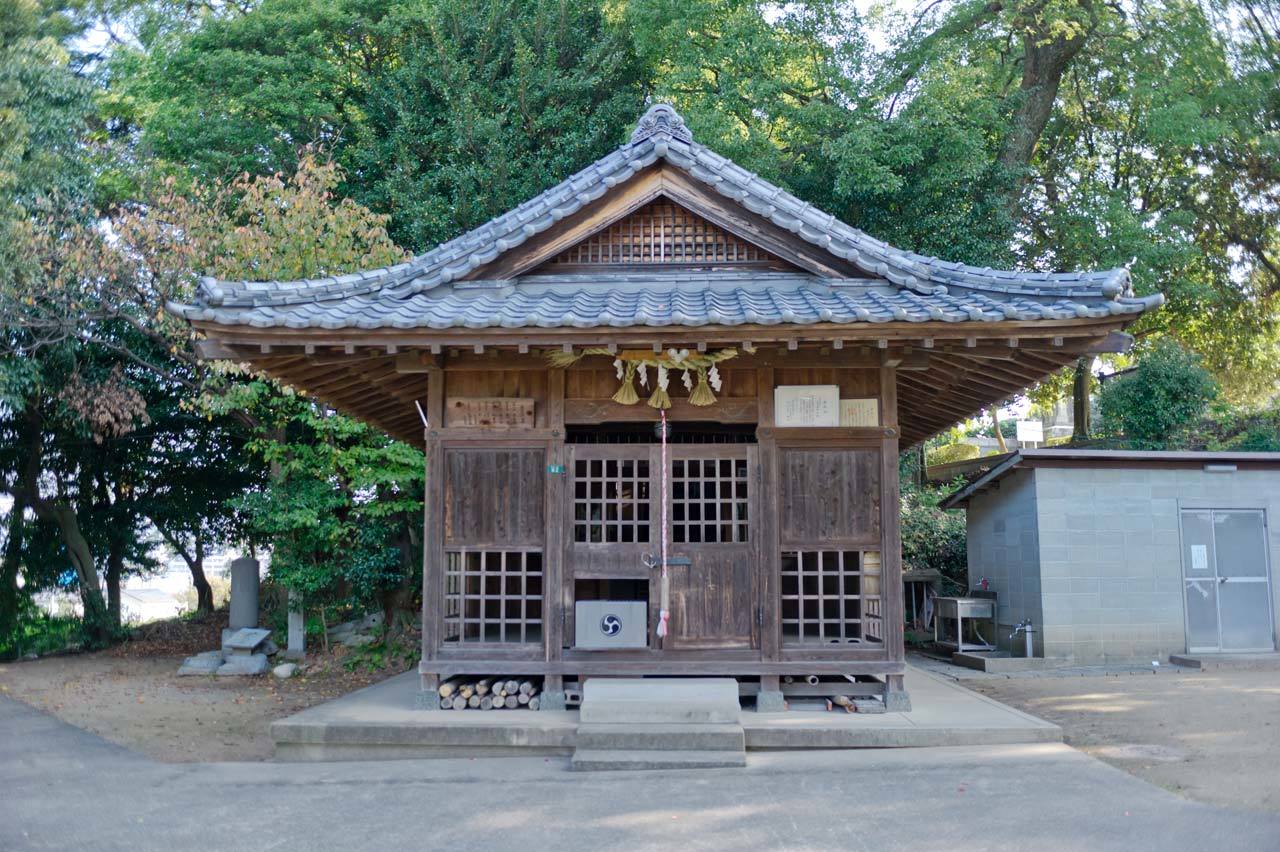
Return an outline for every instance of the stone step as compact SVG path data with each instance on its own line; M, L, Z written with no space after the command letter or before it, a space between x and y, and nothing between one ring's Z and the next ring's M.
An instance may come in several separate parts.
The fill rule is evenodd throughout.
M571 759L571 768L576 771L645 770L662 770L742 767L746 765L746 756L744 751L701 751L612 750L582 749L578 748Z
M620 678L616 679L592 678L585 683L579 721L585 724L740 724L740 711L737 681L730 678Z
M580 750L598 751L635 750L743 751L745 747L745 735L741 725L723 724L702 724L686 725L664 724L580 724L575 735L575 745Z

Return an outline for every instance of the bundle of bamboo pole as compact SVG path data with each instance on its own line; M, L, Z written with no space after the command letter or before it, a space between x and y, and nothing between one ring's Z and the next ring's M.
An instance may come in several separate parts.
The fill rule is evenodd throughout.
M441 709L463 710L468 709L489 710L526 708L537 711L540 707L540 685L531 680L522 681L492 677L476 680L460 676L451 678L439 686L438 691Z

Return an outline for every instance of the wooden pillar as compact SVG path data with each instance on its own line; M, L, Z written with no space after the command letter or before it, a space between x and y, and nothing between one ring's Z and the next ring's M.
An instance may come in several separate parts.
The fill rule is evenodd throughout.
M424 494L422 656L419 668L422 692L420 706L426 709L439 709L439 700L433 700L438 682L438 670L433 664L437 658L443 635L444 599L443 498L444 492L443 469L443 453L437 431L443 426L444 394L444 371L437 367L427 368L427 402L424 411L427 421L424 431L425 471Z
M881 424L884 430L881 442L881 494L883 628L887 657L894 662L905 662L904 631L905 616L901 564L899 450L900 429L898 421L896 367L885 366L880 369ZM886 679L885 705L887 710L909 710L910 706L901 675L889 675Z
M548 370L546 413L547 428L551 430L546 456L545 518L547 525L545 535L543 599L544 625L544 659L548 662L559 662L563 657L565 618L564 570L565 548L564 538L568 497L567 486L568 473L565 446L564 400L565 396L565 369ZM540 710L562 710L566 707L562 675L547 675L544 682Z
M758 465L760 469L754 486L758 489L759 523L756 539L757 621L761 659L767 661L781 660L779 569L780 553L778 518L777 444L773 434L774 422L774 371L771 366L756 369ZM756 704L757 712L782 712L786 707L777 674L761 676Z
M757 579L759 615L757 624L762 659L768 661L780 660L780 601L778 583L780 553L778 505L777 496L780 492L777 467L777 443L774 437L774 369L770 367L756 369L758 417L757 436L759 452L759 475L755 483L759 495L760 519L757 538Z

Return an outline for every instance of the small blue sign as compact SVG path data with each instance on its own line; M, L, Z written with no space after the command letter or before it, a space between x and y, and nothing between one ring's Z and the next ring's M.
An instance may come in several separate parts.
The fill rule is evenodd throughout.
M558 474L563 475L566 471L564 464L548 464L546 469L548 474Z

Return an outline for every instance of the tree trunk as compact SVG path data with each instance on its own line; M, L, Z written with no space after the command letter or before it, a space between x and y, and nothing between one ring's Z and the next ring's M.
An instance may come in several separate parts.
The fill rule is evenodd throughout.
M1044 19L1046 2L1035 2L1025 8L1019 18L1024 25L1022 71L1017 104L997 161L1007 181L1003 190L1005 207L1013 221L1020 220L1021 198L1028 179L1028 167L1053 109L1063 76L1071 62L1080 52L1094 26L1091 0L1081 0L1080 7L1090 16L1088 27L1066 27Z
M79 581L79 588L84 610L84 625L90 639L96 642L103 642L110 638L111 632L107 607L103 597L99 579L89 544L79 527L76 512L72 507L63 503L37 498L31 503L38 516L57 525Z
M400 524L397 539L397 547L400 557L400 578L395 586L382 591L379 596L388 635L399 634L412 623L415 612L414 602L420 585L416 580L416 575L414 570L415 550L411 526L413 522L412 517L405 517Z
M213 590L203 570L203 561L205 554L204 540L199 530L194 534L190 553L183 545L176 534L171 533L153 519L152 523L162 537L187 564L192 577L192 582L197 594L197 613L204 615L210 614L214 611Z
M993 429L994 435L1001 453L1008 453L1008 448L1006 442L1001 430L1001 424L999 418L999 407L997 405L992 407Z
M125 547L123 541L112 541L109 547L106 571L107 601L107 610L110 625L114 628L119 628L121 624L121 585L124 572L124 553Z
M214 609L213 590L204 572L201 560L190 564L193 585L197 594L197 613L201 615L208 615L213 613Z
M25 484L38 482L42 457L42 420L37 409L32 405L22 420L23 442L26 448L26 463L20 479L14 486L5 550L0 567L0 636L7 636L16 628L19 597L17 578L28 529L25 516L29 504L24 488Z
M1092 385L1092 356L1087 356L1079 359L1076 364L1073 382L1073 442L1091 440L1091 409L1090 400Z
M197 594L197 612L202 615L211 615L214 609L213 590L203 570L203 559L205 554L204 543L201 537L197 534L195 539L194 558L188 562L193 584Z
M25 541L26 524L25 520L26 502L19 497L15 497L11 507L5 550L0 568L0 637L10 636L16 628L19 597L17 579L20 557Z

